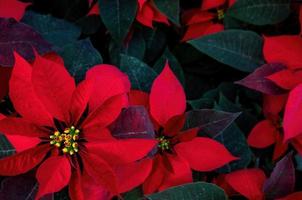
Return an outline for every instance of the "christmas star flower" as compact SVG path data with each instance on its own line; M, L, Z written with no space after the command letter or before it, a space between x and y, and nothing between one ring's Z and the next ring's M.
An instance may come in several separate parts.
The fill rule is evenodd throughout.
M151 158L146 160L150 166L150 171L140 176L147 176L143 184L143 189L146 194L165 189L169 187L186 183L192 182L192 174L191 169L199 171L210 171L220 167L235 159L222 144L212 139L204 137L197 137L198 128L182 131L185 121L186 99L184 91L180 83L167 64L163 70L153 83L150 96L146 93L139 91L134 91L130 92L130 102L135 105L143 105L147 108L149 108L150 118L152 118L157 140L158 140L157 153ZM134 179L142 179L136 174L130 177ZM124 174L130 174L125 169Z
M118 140L113 138L107 128L118 116L121 110L127 103L126 94L130 87L128 78L115 67L108 65L99 65L92 68L86 73L86 79L76 86L74 80L68 73L63 65L41 57L38 54L32 66L20 56L15 54L16 61L13 70L9 86L9 96L20 117L2 117L0 121L0 131L7 136L17 150L17 154L4 158L0 160L0 176L13 176L25 173L33 168L37 168L36 177L39 184L39 188L36 199L38 199L46 194L59 191L68 185L71 199L93 199L97 198L91 188L103 188L113 194L118 194L119 188L113 168L116 165L131 163L144 157L156 144L156 140L130 139Z
M224 30L224 26L221 22L224 18L225 10L235 3L235 0L203 0L202 3L201 8L197 8L185 11L182 17L183 23L188 27L183 37L182 41L185 41L197 38L202 36L219 32Z

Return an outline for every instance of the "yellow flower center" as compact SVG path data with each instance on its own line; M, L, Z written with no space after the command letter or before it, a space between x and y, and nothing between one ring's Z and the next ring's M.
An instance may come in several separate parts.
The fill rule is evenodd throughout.
M78 152L78 142L77 142L79 138L80 130L77 129L73 126L69 127L71 128L66 128L63 133L58 132L60 131L55 131L53 135L50 136L51 142L50 140L50 144L56 146L57 148L61 148L61 149L64 154L68 153L68 154L72 155L77 152Z
M170 141L163 136L157 138L158 142L158 146L162 151L167 150L171 149L170 148Z
M224 10L222 9L218 9L217 12L218 20L220 20L224 19L225 13L224 15Z

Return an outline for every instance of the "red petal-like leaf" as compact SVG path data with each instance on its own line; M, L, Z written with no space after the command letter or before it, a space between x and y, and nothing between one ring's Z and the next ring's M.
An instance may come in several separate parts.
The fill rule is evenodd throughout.
M224 26L222 24L210 22L205 22L189 25L185 34L183 37L182 41L185 41L198 38L203 36L219 32L224 30Z
M21 152L28 149L32 148L38 145L41 141L39 138L28 137L16 135L6 135L6 137L13 146L15 149L17 153Z
M158 154L153 160L152 170L149 176L145 181L143 184L143 190L144 194L150 194L156 192L159 188L164 178L165 174L167 170L164 164L162 156Z
M186 99L185 94L183 88L181 84L171 70L167 62L163 70L159 75L154 81L151 89L150 100L150 110L151 114L156 121L163 127L168 121L170 119L175 116L180 115L184 113L186 108Z
M302 84L300 84L294 89L290 92L287 103L285 109L284 117L283 121L284 135L284 140L286 141L291 138L293 138L297 136L302 133L302 125L301 121L302 113Z
M271 64L265 64L258 68L248 76L241 80L236 82L238 84L257 91L261 92L265 94L273 95L277 95L285 93L286 91L279 86L275 84L272 80L268 80L266 77L282 70L286 68L286 67L281 64L273 63Z
M8 0L10 1L4 0L0 0L0 17L5 18L13 18L17 20L18 21L22 18L25 12L26 7L31 3L26 3L16 0Z
M190 9L192 10L185 11L182 16L182 20L185 25L199 24L200 23L204 22L208 22L215 18L215 14L214 14L210 12L201 11L200 9Z
M90 177L94 179L95 183L99 185L100 187L104 187L108 190L114 194L118 194L118 191L117 178L113 170L108 164L105 160L101 159L103 158L94 154L93 153L98 153L96 152L95 152L87 154L81 153L80 155L83 162L84 170Z
M3 176L13 176L17 175L22 174L32 169L40 163L46 155L49 150L50 150L50 146L48 144L44 145L43 145L32 148L16 154L12 156L7 157L0 160L0 175Z
M272 199L276 199L287 195L293 192L294 192L295 184L295 169L294 164L292 160L292 153L289 153L288 155L283 158L278 162L277 163L273 171L270 176L265 182L263 187L263 191L265 192L267 198Z
M242 170L238 170L226 175L226 180L228 184L232 186L232 188L250 200L258 200L263 199L264 195L263 191L262 193L262 189L265 179L266 179L265 175L263 171L259 169L244 169Z
M287 66L288 68L293 69L301 68L302 64L302 39L299 35L295 36L284 35L282 36L264 37L264 45L263 50L264 56L267 62L270 63L276 62L281 63Z
M57 63L41 57L37 55L33 65L32 76L32 83L38 97L42 102L48 110L55 118L65 122L69 122L69 111L68 109L71 102L72 95L75 89L75 82L63 65Z
M136 162L131 163L126 165L118 166L114 168L117 176L118 178L119 192L122 193L130 190L142 184L146 179L150 173L152 168L152 163L153 163L151 159L144 159L144 160Z
M80 137L89 142L93 142L101 140L110 140L114 139L114 138L111 133L107 128L103 128L99 126L90 126L92 127L85 128L81 134L80 133Z
M13 51L17 52L21 55L27 60L33 60L35 56L33 48L41 54L44 54L51 51L51 46L45 41L42 38L38 33L29 26L22 23L19 23L13 19L0 18L0 53L1 51L0 58L0 66L5 66L10 67L14 65L15 61ZM4 1L7 5L7 1L1 0L1 2ZM3 8L0 4L0 10Z
M85 144L89 152L93 153L100 156L110 164L113 165L121 165L130 163L140 159L146 156L152 149L157 143L157 141L156 140L140 139L127 139L123 140L115 140L99 142Z
M226 0L203 0L202 3L202 10L208 10L213 8L217 8L221 6L226 3Z
M124 94L130 91L130 82L127 76L123 73L117 68L111 65L110 65L100 64L102 65L97 65L87 71L86 75L86 79L95 79L95 83L93 90L93 94L90 99L89 104L89 109L92 111L99 107L101 105L107 100L112 97L120 94Z
M143 106L147 109L149 109L149 94L145 92L137 90L131 90L129 93L129 101L130 105L139 105Z
M87 107L88 106L88 102L91 96L94 82L90 79L86 79L79 84L75 90L72 96L70 109L70 113L72 117L72 119L71 119L74 124L76 124L80 118Z
M27 119L27 120L37 124L42 125L52 126L53 122L52 116L50 114L40 100L37 95L34 89L32 82L32 68L29 63L16 53L15 56L15 60L16 60L11 77L10 81L9 90L9 96L13 103L14 107L20 115Z
M276 140L273 156L273 161L275 161L281 157L285 153L288 148L288 143L284 143L283 140L283 136L280 134L278 134L276 138ZM293 146L295 147L294 143Z
M300 83L302 83L302 71L300 70L295 70L297 71L286 69L285 69L270 75L266 77L280 87L284 89L288 90L292 89Z
M163 190L167 189L167 188L192 182L193 181L192 174L190 167L186 160L178 156L174 155L169 155L168 153L167 157L173 169L173 172L167 172L159 189L160 191Z
M46 194L60 191L62 189L69 183L71 175L71 167L68 158L64 156L53 156L55 157L51 157L44 161L38 169L36 175L39 184L39 188L38 192L36 196L36 199L38 199Z
M136 18L137 21L144 25L148 27L153 28L153 19L154 15L152 7L147 3L145 3L142 8L138 11Z
M228 150L224 146L218 142L212 139L200 137L187 142L183 142L176 145L174 148L177 153L186 160L187 160L191 168L195 170L202 171L210 171L218 168L232 161L237 159L236 157L232 156Z
M271 117L275 120L279 120L279 113L284 109L288 96L289 95L286 94L282 95L264 95L263 100L263 112L266 117L270 119L271 119ZM278 118L276 119L274 119L274 118Z
M281 133L279 133L279 132L273 123L269 120L264 120L260 122L253 128L248 137L248 144L253 147L258 148L264 148L269 146L275 143L276 141L276 135Z
M20 118L10 117L8 117L1 120L0 121L0 132L1 132L5 135L15 135L31 137L48 137L49 135L47 131L43 130L38 126L32 123L27 120Z
M111 124L114 120L116 120L120 113L122 109L125 105L127 101L126 95L119 95L112 97L107 100L100 106L91 113L88 116L83 123L83 129L94 126L98 126L102 128L104 128Z
M164 126L164 135L169 136L171 137L176 135L183 127L185 122L185 115L183 114L184 115L175 116L169 119L167 123Z

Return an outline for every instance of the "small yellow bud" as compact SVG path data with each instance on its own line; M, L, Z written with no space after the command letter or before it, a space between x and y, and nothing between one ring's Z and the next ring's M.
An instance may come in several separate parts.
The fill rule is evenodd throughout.
M75 127L73 126L72 125L70 129L72 130L75 130Z
M60 132L59 131L55 131L54 134L55 136L59 136L60 134Z
M60 143L56 143L55 145L56 147L60 147L62 145Z
M66 148L64 148L62 149L63 153L67 153L68 151L68 149Z
M71 155L75 154L74 153L74 150L70 150L69 153Z
M78 130L77 128L75 131L76 134L79 134L80 132L79 128Z

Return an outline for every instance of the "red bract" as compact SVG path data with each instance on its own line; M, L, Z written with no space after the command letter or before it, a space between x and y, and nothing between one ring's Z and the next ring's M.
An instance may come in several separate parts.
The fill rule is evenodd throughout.
M46 194L56 192L60 190L69 184L69 192L72 199L95 199L104 191L108 191L114 195L118 194L119 188L113 168L118 165L130 163L144 157L156 144L155 140L132 139L118 140L113 138L107 128L118 116L121 110L127 103L126 94L130 87L128 78L115 67L108 65L99 65L92 68L86 73L86 79L76 87L74 79L68 73L63 65L41 57L38 54L32 66L21 57L15 53L16 60L10 82L10 91L9 95L17 111L22 117L8 117L0 120L0 131L6 135L15 146L18 153L0 160L0 176L10 176L22 174L38 166L36 177L39 183L39 190L36 197L38 199ZM89 185L90 190L86 190Z
M7 18L13 18L17 20L18 21L23 17L26 7L31 3L26 3L16 0L8 0L10 1L4 0L0 0L0 17Z
M263 171L255 168L256 169L246 169L235 171L231 173L226 175L225 178L226 182L236 191L246 197L247 199L252 200L260 200L264 199L264 193L262 190L264 182L266 178L266 177Z
M167 17L157 9L153 1L154 0L138 0L139 7L138 12L136 18L140 23L144 25L152 28L153 26L153 22L165 23L165 24L169 25L169 22Z
M188 40L197 38L206 35L222 31L224 30L224 28L223 24L219 22L219 23L215 22L216 20L221 21L224 17L225 9L231 6L235 1L233 0L227 1L229 0L204 0L200 9L193 9L185 12L182 17L183 21L183 22L187 27L186 33L183 37L182 41L186 41ZM216 12L211 10L216 9ZM223 5L227 4L227 6Z
M263 109L266 119L263 120L256 124L257 125L253 128L248 137L248 144L253 147L258 148L265 148L275 143L275 147L273 156L273 160L278 159L287 149L287 144L283 142L283 135L282 122L279 114L283 109L287 99L287 95L281 95L275 96L265 95L264 98Z
M186 100L184 91L180 83L167 64L160 75L154 80L149 98L147 94L140 91L131 91L130 98L131 103L143 105L149 108L151 117L155 128L156 136L158 143L157 153L153 157L152 162L148 161L152 166L148 176L143 184L144 193L151 193L156 191L165 189L172 186L183 184L188 182L192 182L192 176L191 169L199 171L210 171L220 167L235 159L222 144L209 138L201 137L197 137L198 128L181 131L184 125L185 119ZM138 179L142 178L136 174L132 178ZM124 173L128 173L126 169Z

